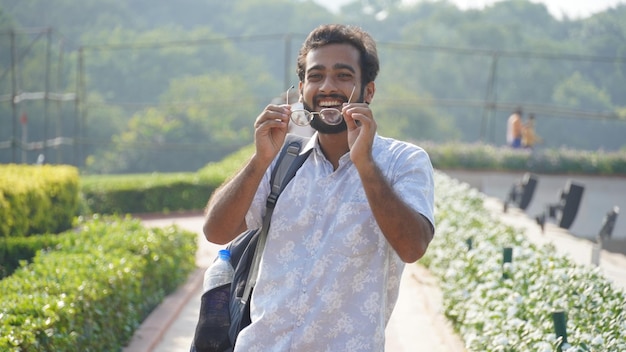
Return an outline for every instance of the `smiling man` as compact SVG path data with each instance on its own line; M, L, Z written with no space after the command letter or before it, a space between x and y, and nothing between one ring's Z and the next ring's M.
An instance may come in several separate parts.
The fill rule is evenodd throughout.
M370 107L376 91L375 80L380 68L375 43L371 36L359 28L341 25L323 25L312 31L301 47L298 59L299 90L304 109L312 113L310 123L317 132L302 151L313 150L283 192L276 205L251 303L251 324L239 333L234 351L384 351L385 328L397 300L400 280L405 263L412 263L423 256L434 234L434 194L433 171L428 154L418 146L377 135L377 123ZM267 105L255 121L255 153L243 168L213 194L207 205L204 232L209 241L220 244L228 243L244 230L261 226L266 199L270 191L269 179L273 164L286 136L293 112L289 105ZM325 109L338 109L340 120L331 122L318 113Z

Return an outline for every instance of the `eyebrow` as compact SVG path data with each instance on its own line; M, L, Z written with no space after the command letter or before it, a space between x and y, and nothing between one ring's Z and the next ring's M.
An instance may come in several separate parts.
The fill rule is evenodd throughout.
M342 69L346 69L353 73L357 73L356 72L353 66L346 64L340 63L336 63L338 64L333 65L333 69L337 70ZM310 68L306 71L309 72L315 70L324 70L326 67L323 65L315 65Z

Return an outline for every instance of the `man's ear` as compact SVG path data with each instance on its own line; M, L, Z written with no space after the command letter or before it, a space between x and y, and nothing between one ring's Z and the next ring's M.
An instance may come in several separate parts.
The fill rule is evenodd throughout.
M373 81L366 84L364 92L364 96L363 98L365 103L369 104L372 102L375 92L375 84Z

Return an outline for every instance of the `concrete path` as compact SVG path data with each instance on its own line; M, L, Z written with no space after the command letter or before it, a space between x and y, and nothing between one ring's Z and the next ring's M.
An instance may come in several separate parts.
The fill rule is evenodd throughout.
M626 177L607 177L580 175L549 175L537 174L538 182L531 202L525 212L532 218L545 212L546 205L556 203L559 199L560 192L569 181L583 186L584 190L581 202L575 220L567 232L582 238L595 239L600 229L606 213L616 206L622 210L617 219L613 233L613 238L626 240ZM502 200L506 199L512 185L523 178L524 172L491 172L456 170L445 170L446 174L468 184L488 196Z
M500 221L523 230L529 240L536 244L541 245L550 243L554 245L559 254L567 256L576 263L581 265L592 266L592 254L595 245L592 241L574 236L567 231L551 223L547 223L543 233L538 224L525 213L520 210L515 208L510 208L505 214L503 211L503 204L499 199L493 198L486 198L485 207L498 217ZM602 250L599 257L599 269L607 279L613 282L616 287L626 290L626 256Z

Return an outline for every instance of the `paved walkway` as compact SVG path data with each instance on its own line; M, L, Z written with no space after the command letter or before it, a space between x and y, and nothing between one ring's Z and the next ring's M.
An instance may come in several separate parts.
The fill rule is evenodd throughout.
M606 213L616 206L621 209L621 213L618 217L613 232L613 239L626 239L626 177L622 176L609 177L578 175L554 175L536 174L538 182L532 200L525 212L532 217L544 213L546 205L558 202L560 193L568 182L574 182L585 187L575 220L568 230L571 234L584 238L595 239L600 229ZM525 172L494 172L455 170L446 170L445 174L467 183L485 195L503 200L509 194L511 186L523 178Z
M442 313L442 297L435 278L422 266L416 264L407 266L402 279L399 299L386 331L386 351L395 352L413 352L417 351L440 352L464 352L463 342L454 334L449 323ZM143 323L124 352L188 352L193 335L198 314L203 272L213 259L220 248L207 242L201 233L203 219L200 215L162 219L143 220L147 226L163 226L174 223L183 228L198 233L199 249L197 255L198 268L190 277L187 283L163 302ZM583 264L590 264L593 243L573 236L567 232L551 224L547 224L544 234L533 220L520 210L511 207L506 214L502 212L502 202L495 198L488 198L485 205L504 222L523 229L530 240L538 244L553 242L559 252L568 255L577 262ZM619 287L626 289L626 256L602 251L600 258L600 270Z
M486 199L485 207L498 217L500 221L518 228L522 229L530 241L539 245L551 243L555 246L558 253L568 256L576 263L583 265L592 265L592 254L595 243L587 239L580 238L572 235L567 231L551 223L547 223L543 234L535 220L526 213L516 208L510 208L505 214L503 211L503 203L498 199L490 197ZM614 283L616 287L626 290L626 256L602 250L599 257L599 269L605 277Z

